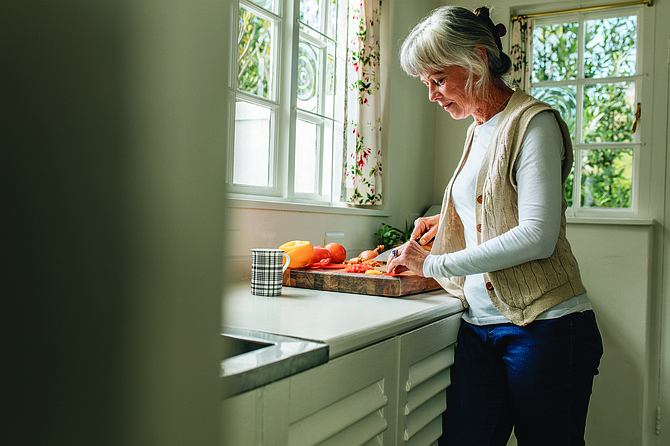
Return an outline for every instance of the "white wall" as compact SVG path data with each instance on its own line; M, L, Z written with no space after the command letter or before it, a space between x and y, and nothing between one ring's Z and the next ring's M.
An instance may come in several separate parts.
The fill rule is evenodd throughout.
M589 445L625 445L642 444L644 418L649 382L649 338L650 320L648 312L651 284L652 227L645 225L639 226L572 224L568 226L568 236L579 263L583 279L596 314L604 345L604 353L600 367L600 373L595 380L589 413L586 438Z

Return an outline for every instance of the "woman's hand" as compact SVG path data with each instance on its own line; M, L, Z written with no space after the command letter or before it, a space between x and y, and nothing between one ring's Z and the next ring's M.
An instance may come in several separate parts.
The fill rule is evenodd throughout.
M387 272L392 272L399 273L408 270L418 275L423 277L423 264L429 253L414 240L411 240L393 250L392 254L387 264Z
M426 245L434 238L437 233L440 215L440 214L429 217L422 217L415 220L415 226L411 236L411 240L417 240L422 245Z

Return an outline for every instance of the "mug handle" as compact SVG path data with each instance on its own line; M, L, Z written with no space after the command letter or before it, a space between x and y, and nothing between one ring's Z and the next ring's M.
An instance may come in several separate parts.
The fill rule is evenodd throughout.
M284 265L282 269L282 273L284 273L288 267L291 261L290 257L288 254L284 253L283 256L285 260L285 261Z

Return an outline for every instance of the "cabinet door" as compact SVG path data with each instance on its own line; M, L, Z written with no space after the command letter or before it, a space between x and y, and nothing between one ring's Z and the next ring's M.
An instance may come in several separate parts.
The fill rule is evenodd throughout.
M288 446L333 445L395 445L395 424L397 385L397 339L392 339L346 355L290 378Z
M260 389L258 389L243 393L222 401L222 446L255 446L260 444L260 440L262 417L261 415L262 407L259 403L261 393Z
M222 400L222 446L284 446L286 437L288 394L289 379L284 379L262 387Z
M450 383L450 375L449 368L453 363L454 344L456 340L461 317L459 313L403 335L399 337L399 379L397 433L397 445L418 446L437 445L437 439L442 435L441 415L446 409L446 390Z

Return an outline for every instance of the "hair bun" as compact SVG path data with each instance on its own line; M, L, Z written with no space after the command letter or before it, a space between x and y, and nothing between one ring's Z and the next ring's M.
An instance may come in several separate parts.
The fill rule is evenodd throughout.
M490 17L490 9L484 6L479 8L478 8L473 11L475 15L484 21L491 31L497 32L498 37L502 37L506 35L507 31L505 25L501 23L495 26Z
M473 11L475 15L476 15L481 18L488 19L489 17L489 9L485 6L478 8Z

